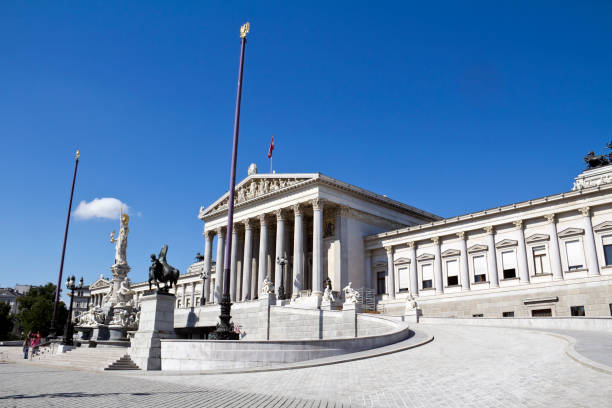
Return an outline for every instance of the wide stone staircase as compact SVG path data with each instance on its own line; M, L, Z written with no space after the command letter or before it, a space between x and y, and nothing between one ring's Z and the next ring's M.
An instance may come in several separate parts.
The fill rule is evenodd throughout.
M58 353L50 352L42 353L38 356L34 356L31 361L36 364L41 364L53 366L59 366L68 367L73 369L94 370L104 370L115 363L119 364L115 366L121 369L139 369L135 364L130 365L125 362L132 362L127 355L128 348L122 347L99 347L93 348L79 347L63 353Z

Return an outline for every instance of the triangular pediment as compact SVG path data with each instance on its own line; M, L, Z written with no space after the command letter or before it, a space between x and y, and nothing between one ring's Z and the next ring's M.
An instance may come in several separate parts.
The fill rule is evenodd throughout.
M584 233L584 229L578 228L568 228L558 233L558 237L562 238L585 234Z
M468 249L468 253L482 252L488 250L488 246L487 245L477 244L475 245L474 245L469 248Z
M544 241L546 241L550 239L550 236L547 234L541 234L537 233L539 234L534 234L530 236L525 239L526 243L534 243Z
M606 221L597 225L593 228L595 232L596 231L599 232L608 230L612 230L612 222L610 221Z
M420 261L432 260L436 258L435 257L433 254L425 253L417 257L417 260Z
M404 264L410 263L411 262L410 258L402 257L395 259L394 262L395 265Z
M110 281L103 278L100 278L88 287L90 288L88 289L92 290L109 287L110 285Z
M203 261L199 261L201 262L196 262L192 264L188 267L188 269L187 273L190 274L202 273L204 270L205 262Z
M235 188L234 201L234 206L239 206L243 204L258 200L264 197L271 196L283 191L289 190L300 184L316 179L319 174L255 174L247 177L237 184ZM227 210L229 201L229 192L227 192L207 208L201 207L199 214L200 219L209 215Z
M518 245L518 241L509 239L505 239L500 241L495 244L496 248L502 248L506 247L517 246Z
M461 252L460 250L453 249L449 249L442 252L441 255L443 257L460 256Z

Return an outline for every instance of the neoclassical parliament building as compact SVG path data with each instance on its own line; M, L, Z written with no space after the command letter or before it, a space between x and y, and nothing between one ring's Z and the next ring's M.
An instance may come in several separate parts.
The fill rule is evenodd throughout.
M572 188L565 192L449 218L444 218L318 173L298 174L258 174L253 165L247 177L236 186L231 259L224 259L228 200L227 193L210 205L199 210L199 219L204 222L204 255L180 277L176 291L175 327L214 326L218 315L223 265L230 264L230 295L234 305L231 313L237 313L258 298L266 278L274 282L276 294L283 288L285 296L276 305L309 309L321 308L325 284L331 285L337 307L341 307L344 287L348 285L359 290L377 312L393 315L403 315L409 296L414 297L424 317L512 317L579 316L602 317L612 315L612 165L602 165L584 171L575 178ZM100 304L111 283L102 277L90 286L93 304ZM133 284L135 304L149 284L142 282Z

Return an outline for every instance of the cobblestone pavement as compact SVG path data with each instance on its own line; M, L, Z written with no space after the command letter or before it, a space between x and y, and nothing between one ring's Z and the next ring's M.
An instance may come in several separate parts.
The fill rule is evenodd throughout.
M434 342L411 350L363 360L325 366L293 370L244 374L210 375L154 375L80 372L15 364L0 364L0 407L121 407L144 406L149 407L246 406L250 407L331 406L342 403L346 406L397 407L608 407L612 396L612 376L594 370L570 359L564 352L567 342L561 338L534 331L501 328L424 325L436 338Z

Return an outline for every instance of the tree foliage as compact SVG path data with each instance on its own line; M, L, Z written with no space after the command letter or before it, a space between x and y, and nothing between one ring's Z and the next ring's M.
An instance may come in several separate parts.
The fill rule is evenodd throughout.
M40 332L42 337L48 336L53 312L56 285L49 283L43 286L32 287L27 294L18 298L19 310L16 316L19 323L24 333L33 332ZM64 303L61 300L58 304L56 319L56 326L57 334L61 335L68 313Z
M14 325L14 317L11 313L11 307L8 303L0 302L0 340L8 339Z

